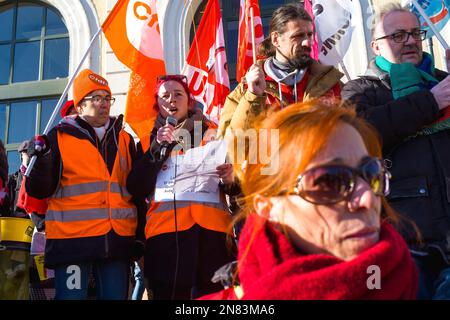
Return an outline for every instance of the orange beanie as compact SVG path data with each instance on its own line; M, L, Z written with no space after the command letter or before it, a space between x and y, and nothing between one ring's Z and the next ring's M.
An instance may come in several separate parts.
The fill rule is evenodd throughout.
M110 93L111 95L111 91L109 87L106 79L89 69L83 69L77 76L74 81L73 86L73 97L74 105L77 106L80 101L87 95L91 92L97 90L104 90Z

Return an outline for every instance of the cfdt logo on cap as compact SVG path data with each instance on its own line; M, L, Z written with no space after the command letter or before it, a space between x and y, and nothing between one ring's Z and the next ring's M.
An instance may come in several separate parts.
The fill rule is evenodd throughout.
M103 78L97 75L93 74L89 74L89 79L90 79L94 82L95 82L100 85L105 86L109 85L108 84L108 82Z

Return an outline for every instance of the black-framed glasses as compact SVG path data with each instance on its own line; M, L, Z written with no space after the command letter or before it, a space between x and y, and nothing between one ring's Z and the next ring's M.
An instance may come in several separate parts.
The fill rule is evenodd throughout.
M404 43L408 41L410 35L411 36L412 36L414 40L418 41L420 40L421 41L425 40L427 32L427 30L426 30L417 29L410 32L404 31L399 31L392 34L377 38L376 41L379 40L388 38L393 40L394 42L399 43Z
M165 81L169 81L176 80L183 81L187 84L188 82L187 77L186 75L178 74L176 75L159 75L157 78L157 82Z
M104 102L105 101L110 104L113 105L116 99L114 97L108 96L104 96L97 95L93 96L87 96L82 100L91 100L93 103L98 105Z
M292 194L300 196L305 200L311 203L321 205L329 205L337 203L341 201L348 201L352 195L357 184L358 176L368 183L374 193L379 196L385 196L389 194L389 185L390 173L386 169L382 160L374 157L366 157L362 162L358 168L349 167L344 165L337 165L333 164L320 166L306 170L297 179L293 191L281 193L284 194Z

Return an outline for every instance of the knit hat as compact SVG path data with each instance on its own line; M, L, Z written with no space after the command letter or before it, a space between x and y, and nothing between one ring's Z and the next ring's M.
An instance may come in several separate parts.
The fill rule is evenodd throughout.
M91 92L97 90L103 90L108 91L111 95L111 91L109 87L106 79L95 73L89 69L83 69L77 76L74 81L73 86L73 96L74 106L78 105L81 100L87 95Z
M60 114L61 114L61 118L63 118L68 115L69 115L71 108L75 107L74 106L74 101L72 100L68 100L63 106L61 109Z

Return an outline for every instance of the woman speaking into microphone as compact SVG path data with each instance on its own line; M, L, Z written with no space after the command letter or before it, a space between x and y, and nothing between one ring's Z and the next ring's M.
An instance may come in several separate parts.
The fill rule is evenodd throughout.
M231 217L226 204L224 192L230 191L233 184L233 169L231 164L221 164L206 174L214 175L218 182L220 177L218 202L192 199L188 201L176 200L176 192L172 199L161 200L155 199L155 190L159 176L172 164L177 168L178 155L185 153L189 149L204 145L206 137L210 136L212 130L216 129L216 125L205 117L200 109L194 107L194 100L189 90L185 75L168 75L159 77L155 89L155 103L154 108L159 112L148 141L141 142L141 144L150 146L134 167L128 178L127 187L132 195L150 198L150 207L146 214L145 239L144 274L147 286L155 300L182 299L190 299L219 290L221 286L210 281L216 270L234 259L234 245L227 246L227 234L231 229Z

